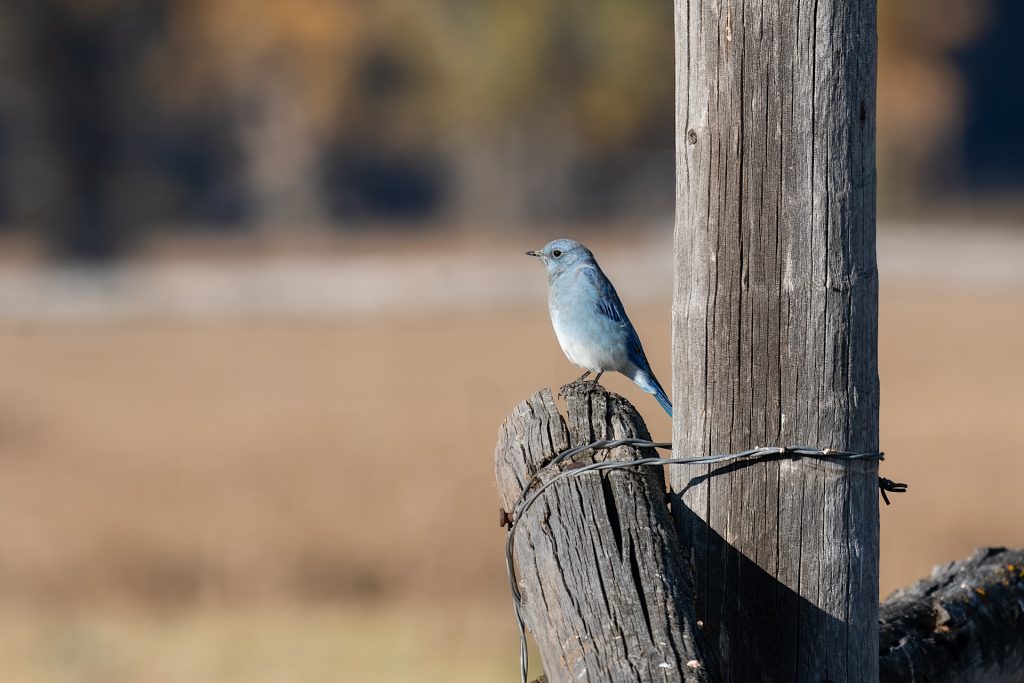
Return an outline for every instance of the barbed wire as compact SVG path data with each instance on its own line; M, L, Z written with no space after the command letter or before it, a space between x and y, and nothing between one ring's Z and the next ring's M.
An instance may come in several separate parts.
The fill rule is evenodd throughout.
M831 449L820 449L804 446L778 447L759 447L736 453L704 456L672 458L649 457L632 460L617 460L597 462L560 472L545 482L540 481L540 475L574 456L589 450L608 450L623 446L672 450L672 443L630 437L612 440L599 440L570 448L560 453L532 476L525 486L512 512L501 511L501 524L508 529L505 550L507 572L520 639L520 663L521 683L527 683L529 661L525 622L522 615L522 596L515 573L514 547L515 534L519 522L544 492L560 481L592 472L625 469L632 467L680 465L707 465L724 463L747 458L758 459L780 456L804 457L823 460L854 461L884 461L884 452L854 452ZM878 483L880 492L886 505L890 504L887 493L901 493L907 491L907 485L879 476ZM531 493L531 489L539 483L539 487Z

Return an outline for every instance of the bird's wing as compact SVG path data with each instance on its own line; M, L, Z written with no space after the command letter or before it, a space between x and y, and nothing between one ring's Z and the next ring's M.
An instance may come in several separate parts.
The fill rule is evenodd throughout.
M584 268L584 275L594 287L597 294L596 300L598 312L606 317L625 330L627 334L627 342L629 349L630 360L640 368L646 370L650 367L638 335L628 317L613 285L597 266Z

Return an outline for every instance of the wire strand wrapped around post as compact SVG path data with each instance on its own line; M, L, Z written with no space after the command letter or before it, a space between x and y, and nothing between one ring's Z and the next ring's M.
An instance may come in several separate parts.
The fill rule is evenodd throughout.
M658 467L672 465L705 465L785 457L794 459L807 458L842 461L879 461L885 459L882 452L850 452L801 446L777 447L758 447L737 453L687 457L645 457L623 460L601 460L589 463L574 461L570 469L559 470L560 465L590 451L601 451L627 446L642 448L672 449L670 443L634 437L623 437L612 439L603 438L587 443L575 445L557 454L530 478L522 488L522 493L510 512L502 508L499 515L500 525L508 528L506 547L506 564L517 622L520 630L521 679L526 682L528 663L524 623L522 613L522 596L516 579L515 562L515 538L518 522L541 497L555 485L568 479L586 474L644 467ZM907 485L879 476L878 484L881 495L886 504L890 502L885 492L900 493L907 491Z

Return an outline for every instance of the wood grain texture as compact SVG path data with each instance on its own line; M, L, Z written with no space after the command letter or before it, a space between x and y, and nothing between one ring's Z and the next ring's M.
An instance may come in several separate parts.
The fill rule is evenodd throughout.
M677 48L677 201L673 321L675 455L733 452L760 445L802 445L860 451L878 448L877 275L875 256L875 0L676 0ZM725 680L871 681L878 677L878 521L876 463L841 464L782 459L699 470L672 470L673 510L684 547L692 548L699 618L704 619L710 646L718 652Z
M515 545L526 622L539 647L548 681L710 681L713 667L704 653L693 613L692 585L684 566L665 498L666 490L662 469L650 468L586 474L552 485L519 523ZM567 447L605 438L650 437L641 418L629 402L592 382L577 382L562 388L569 418L562 420L549 389L540 391L518 405L502 425L496 449L496 475L504 510L513 510L528 480L547 462ZM655 455L654 451L623 447L612 450L585 453L559 466L564 468L596 459L633 459ZM557 472L544 472L542 482Z
M886 682L927 681L934 683L1008 683L1024 681L1024 551L1001 548L982 548L968 559L936 567L931 577L893 594L882 604L880 612L881 647L881 680Z

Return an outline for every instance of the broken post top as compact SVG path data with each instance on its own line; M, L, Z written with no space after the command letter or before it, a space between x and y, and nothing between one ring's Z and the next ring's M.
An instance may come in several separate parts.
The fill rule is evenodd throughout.
M582 472L551 484L529 509L516 507L534 477L545 483L566 470L597 460L632 460L657 455L652 449L623 445L606 450L586 450L553 467L543 468L567 448L596 441L635 438L649 440L649 433L637 411L628 401L593 382L577 381L562 388L567 417L562 418L550 389L544 389L517 405L500 429L496 455L496 472L503 508L521 515L510 532L515 534L514 559L519 569L522 617L539 646L549 682L617 681L708 681L711 664L701 643L692 604L692 589L665 499L666 487L661 467L631 467L605 472Z
M636 438L651 439L646 426L636 409L627 399L606 389L596 382L579 380L561 387L557 396L566 401L566 418L560 414L551 389L544 388L518 404L501 426L496 454L496 474L504 509L512 512L530 479L560 453L572 447L602 439ZM613 458L611 452L599 451L579 456L559 466L562 470L583 456L595 461ZM615 458L634 459L640 456L635 448L615 449ZM519 444L518 453L505 448L510 443ZM643 456L656 456L652 450Z

